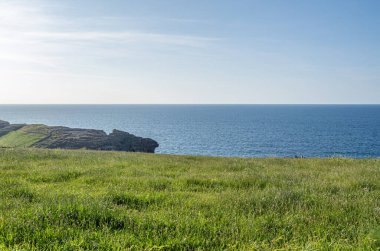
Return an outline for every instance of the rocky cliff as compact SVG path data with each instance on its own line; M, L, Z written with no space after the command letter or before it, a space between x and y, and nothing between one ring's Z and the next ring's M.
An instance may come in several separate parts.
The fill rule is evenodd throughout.
M159 146L157 142L151 139L138 137L123 131L115 130L112 133L108 134L101 130L87 129L81 129L58 126L34 125L19 124L17 125L0 120L0 147L31 147L55 149L57 148L66 149L80 149L82 148L96 150L109 150L118 151L141 152L154 153L155 149Z

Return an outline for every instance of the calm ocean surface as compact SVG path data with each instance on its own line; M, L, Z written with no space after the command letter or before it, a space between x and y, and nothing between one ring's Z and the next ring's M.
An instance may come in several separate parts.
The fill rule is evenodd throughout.
M101 129L109 132L114 128L124 130L139 136L152 138L160 143L157 153L223 156L262 157L272 156L281 157L292 157L296 155L308 157L317 157L340 156L361 158L366 157L380 157L380 105L0 105L0 119L15 123L40 123L50 125L62 125L72 127Z

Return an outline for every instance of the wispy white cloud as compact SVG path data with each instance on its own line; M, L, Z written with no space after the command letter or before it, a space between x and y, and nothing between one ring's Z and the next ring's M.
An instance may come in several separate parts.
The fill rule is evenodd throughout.
M124 24L130 22L125 20L90 16L83 15L69 18L70 12L63 11L57 15L57 6L51 6L50 2L58 3L64 5L66 1L34 0L0 0L0 87L8 91L0 93L0 103L130 103L144 103L144 99L150 102L158 102L162 92L170 93L178 99L173 88L169 87L171 82L191 82L187 76L176 78L176 66L186 72L191 64L199 65L207 56L205 52L215 44L219 43L220 39L206 36L199 36L195 33L187 33L188 29L182 29L183 33L175 33L161 20L157 24L161 29L149 28L135 20L130 21L134 27ZM164 22L191 22L194 20L167 20Z
M97 32L27 32L23 34L32 39L41 39L45 41L55 41L59 40L64 41L74 41L97 42L101 42L136 43L158 43L172 45L186 46L190 46L194 47L206 45L206 43L214 42L220 40L216 38L212 38L193 36L181 35L159 34L155 33L133 32L108 32L101 31Z
M155 18L149 17L141 17L143 16L138 17L134 17L116 16L102 16L97 19L104 21L106 20L115 21L133 21L144 22L148 22L148 23L153 21L156 22L163 22L180 23L185 24L183 23L192 24L197 24L201 23L202 24L211 23L211 20L203 19L180 18L178 17L153 17ZM87 21L95 21L92 19L87 19Z
M97 51L102 50L102 57L112 57L116 55L120 57L118 51L123 52L137 50L142 46L146 49L159 46L170 48L168 52L172 51L172 47L187 47L198 48L206 46L219 40L220 39L200 36L172 34L158 33L139 31L117 30L110 31L98 29L94 31L94 27L86 27L90 22L82 23L80 18L74 19L69 22L51 14L46 6L37 4L31 1L0 1L0 64L11 64L28 67L56 67L64 63L67 51L77 51L77 57L85 57L89 55L88 51ZM93 21L96 22L96 18L92 17Z
M19 67L40 65L45 66L51 66L55 65L52 55L48 52L49 46L45 46L44 42L37 40L28 38L25 33L29 31L40 31L48 29L48 26L52 23L52 19L45 15L42 8L20 1L0 1L0 65L6 65L5 69L9 70L9 67L14 66L15 68Z
M50 23L51 19L45 15L40 7L34 6L30 4L26 4L25 2L15 1L6 1L2 0L4 1L0 1L0 24L2 29L10 29L17 30L21 29L34 28L37 26L41 26Z

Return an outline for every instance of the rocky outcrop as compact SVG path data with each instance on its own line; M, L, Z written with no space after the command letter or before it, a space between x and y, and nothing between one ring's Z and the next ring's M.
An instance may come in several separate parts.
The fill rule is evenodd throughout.
M113 132L108 135L108 139L114 150L121 151L145 152L148 152L153 153L155 148L159 146L157 142L153 140L149 140L139 137L137 137L133 135L126 132L117 130L115 129Z
M78 149L107 150L117 151L140 152L154 153L155 149L159 146L157 142L151 139L138 137L123 131L115 130L112 133L108 134L101 130L72 128L59 126L33 125L12 125L4 121L0 121L0 141L2 136L6 136L10 132L19 130L21 132L19 137L25 137L32 136L37 139L30 145L32 147L54 149Z
M10 125L10 123L9 122L0 120L0 129Z

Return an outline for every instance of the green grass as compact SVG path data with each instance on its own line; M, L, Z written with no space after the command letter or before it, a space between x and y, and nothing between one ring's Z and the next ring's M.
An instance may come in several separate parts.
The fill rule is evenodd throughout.
M380 160L371 159L252 159L173 156L133 153L28 149L0 149L0 249L19 250L216 250L380 250Z
M11 132L1 137L0 138L0 147L29 147L33 145L33 144L46 137L48 133L46 130L46 126L40 125L28 125L16 131Z

